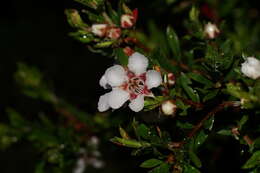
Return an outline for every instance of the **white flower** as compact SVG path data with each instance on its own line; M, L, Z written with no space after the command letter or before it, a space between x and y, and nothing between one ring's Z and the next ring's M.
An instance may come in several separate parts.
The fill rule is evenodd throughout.
M93 24L91 27L91 32L96 35L100 37L101 37L105 36L107 31L108 25L106 24Z
M162 111L165 115L174 115L174 114L176 111L177 107L172 101L168 100L169 101L166 101L161 105Z
M242 65L241 70L243 74L250 78L255 79L259 78L260 76L260 60L259 60L254 57L248 57L244 63L242 63Z
M208 38L213 39L217 36L220 32L217 26L216 25L209 22L209 23L206 24L204 28L204 32Z
M146 72L148 65L148 59L143 55L135 51L129 58L128 63L128 68L125 68L119 65L115 65L107 69L105 73L101 78L99 84L107 90L107 86L112 86L112 91L101 96L98 103L98 110L101 112L108 110L110 108L117 109L121 107L124 103L130 100L129 106L132 111L138 112L142 110L144 106L144 96L154 96L150 90L151 88L158 87L162 82L161 74L154 70L150 70Z
M135 23L135 19L133 15L129 14L125 14L121 16L121 27L124 28L131 28Z

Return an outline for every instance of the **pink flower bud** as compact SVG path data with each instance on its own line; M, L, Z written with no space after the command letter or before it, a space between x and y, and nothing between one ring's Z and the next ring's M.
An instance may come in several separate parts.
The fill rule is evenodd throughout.
M118 39L121 35L121 29L116 27L112 27L108 29L107 33L107 37L111 38L112 39Z
M167 76L167 80L168 78L167 82L169 86L171 86L175 84L175 75L172 73L168 73Z
M130 14L123 14L121 17L121 27L124 28L130 28L136 23L138 14L138 10L136 9Z
M204 30L204 32L207 38L208 37L209 39L213 39L217 37L218 36L220 32L217 26L216 25L209 22L209 23L205 25Z
M131 56L134 52L134 50L127 46L127 48L126 46L123 50L124 52L127 56Z
M104 37L106 35L107 29L108 28L107 24L93 24L91 28L91 32L96 35L100 37Z

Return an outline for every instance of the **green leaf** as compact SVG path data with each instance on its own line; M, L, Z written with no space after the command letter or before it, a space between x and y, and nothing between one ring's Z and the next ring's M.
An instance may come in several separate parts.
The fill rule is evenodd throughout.
M140 167L145 168L151 168L159 165L163 163L163 161L156 159L151 159L144 161L140 166Z
M158 97L150 98L145 99L144 106L144 111L148 111L154 109L162 104L162 102L166 100L167 98L163 96L156 96Z
M122 138L127 139L129 139L129 136L125 130L121 127L119 127L120 134Z
M170 165L169 165L166 163L162 163L161 165L155 168L148 172L151 173L169 173Z
M202 129L196 137L194 143L194 149L196 149L204 143L208 136L209 135L205 134L205 133Z
M83 21L77 10L73 9L68 9L64 11L66 12L65 13L67 17L68 22L70 25L71 26L75 28L82 28L87 27L89 26L85 23Z
M97 48L105 48L109 47L116 42L114 41L116 40L111 40L107 41L102 41L98 43L93 47Z
M128 62L128 57L124 52L122 48L117 48L119 49L115 49L115 55L117 59L118 59L120 64L124 66L127 66Z
M167 29L167 40L170 48L174 57L172 58L175 59L178 61L182 60L181 59L181 53L179 40L177 35L173 29L172 27L168 26Z
M259 150L254 153L253 154L249 159L243 166L242 168L244 169L248 169L253 168L260 165L260 150Z
M182 129L192 129L194 126L191 124L187 122L183 122L177 121L176 124L176 126Z
M212 91L211 91L206 95L203 97L203 102L205 102L216 97L218 95L219 91L220 90L216 89Z
M82 30L78 30L80 31L68 33L70 34L68 35L79 41L83 43L87 43L91 42L96 38L93 36L94 35L90 33Z
M188 77L197 82L203 84L207 87L211 87L214 86L214 83L209 80L203 76L199 74L195 73L189 73L185 75L189 76Z
M43 161L40 162L36 164L38 165L36 165L34 173L44 173L45 171L44 172L45 162Z
M146 142L133 140L129 139L125 139L117 137L113 137L115 138L110 139L111 142L124 146L132 148L137 148L148 147L152 146L150 144Z
M24 119L22 117L19 113L12 109L7 109L7 111L11 125L14 127L18 128L25 127L28 125L28 122Z
M183 88L188 95L191 99L192 101L196 102L200 102L200 99L198 94L196 90L192 89L188 84L192 82L188 82L190 81L186 79L188 79L186 75L185 75L183 72L179 78L180 81Z
M195 23L199 21L199 10L194 6L192 6L192 8L189 13L189 17L192 22L196 22Z
M207 120L204 124L204 128L210 130L212 130L214 123L214 119L215 121L214 116L213 116Z
M102 16L98 15L97 15L93 13L88 10L82 10L82 12L86 14L87 15L88 15L89 20L93 23L104 23L104 18Z
M222 135L231 136L232 135L231 130L223 129L219 131L216 133Z
M246 115L244 115L241 119L238 124L239 128L239 130L241 130L243 126L248 120L248 116Z
M194 151L190 149L189 152L189 156L191 160L194 164L196 167L200 168L202 165L200 160L197 155L193 152Z
M137 135L143 138L144 139L149 139L149 134L150 130L145 124L141 124L137 127L136 131Z
M184 165L184 168L183 173L200 173L200 171L191 165Z

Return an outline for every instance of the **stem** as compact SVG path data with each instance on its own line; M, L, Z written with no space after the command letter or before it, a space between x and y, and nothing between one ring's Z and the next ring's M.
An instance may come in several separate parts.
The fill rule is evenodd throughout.
M238 106L237 103L238 102L232 101L226 101L228 102L223 102L223 103L219 105L207 114L193 129L188 135L188 137L189 139L193 137L197 132L202 127L206 120L207 120L211 117L215 116L216 113L222 110L227 107L233 107Z

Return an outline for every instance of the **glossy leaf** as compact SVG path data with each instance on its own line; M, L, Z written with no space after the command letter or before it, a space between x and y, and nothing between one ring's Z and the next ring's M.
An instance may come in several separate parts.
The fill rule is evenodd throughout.
M151 159L144 161L140 166L140 167L145 168L151 168L159 165L163 163L163 161L156 159Z

